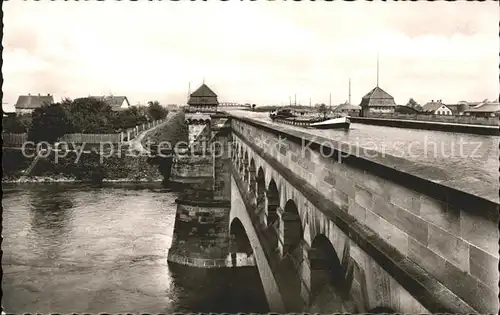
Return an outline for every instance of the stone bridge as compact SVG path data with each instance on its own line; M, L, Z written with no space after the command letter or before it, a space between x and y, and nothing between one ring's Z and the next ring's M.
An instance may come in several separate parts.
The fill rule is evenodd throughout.
M232 117L231 122L232 135L231 170L231 205L229 215L229 229L241 251L253 252L271 311L276 312L327 312L476 313L496 313L498 309L498 204L418 177L402 171L404 161L385 156L384 161L357 155L343 154L353 149L312 135L247 119Z

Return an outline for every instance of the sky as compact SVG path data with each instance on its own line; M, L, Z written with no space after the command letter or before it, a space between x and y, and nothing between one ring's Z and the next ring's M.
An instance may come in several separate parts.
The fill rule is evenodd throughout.
M158 99L163 104L186 104L189 84L192 91L204 82L218 94L220 102L254 103L258 105L287 104L291 100L304 105L326 103L339 104L348 100L348 84L351 77L351 102L356 105L377 83L377 52L379 56L379 86L393 96L397 104L406 104L410 96L422 104L432 100L442 99L447 104L463 100L478 101L498 98L498 76L499 54L498 24L499 16L498 4L493 1L479 2L357 2L227 1L190 2L108 1L103 2L21 1L3 2L4 19L3 56L3 109L11 112L19 94L52 94L57 102L64 97L74 98L91 95L125 95L132 105Z

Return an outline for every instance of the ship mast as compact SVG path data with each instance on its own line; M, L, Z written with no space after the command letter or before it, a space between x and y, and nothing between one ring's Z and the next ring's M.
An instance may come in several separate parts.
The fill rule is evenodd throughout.
M351 78L349 78L349 95L348 104L351 104Z

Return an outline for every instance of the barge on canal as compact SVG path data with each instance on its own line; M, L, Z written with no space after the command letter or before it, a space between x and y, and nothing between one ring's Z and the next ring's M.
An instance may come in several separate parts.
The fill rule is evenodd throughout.
M347 130L350 126L350 121L348 117L339 115L335 117L321 117L323 118L315 117L300 117L292 113L292 111L288 109L283 109L271 113L270 117L273 122L277 122L286 124L308 128L323 129L343 129Z

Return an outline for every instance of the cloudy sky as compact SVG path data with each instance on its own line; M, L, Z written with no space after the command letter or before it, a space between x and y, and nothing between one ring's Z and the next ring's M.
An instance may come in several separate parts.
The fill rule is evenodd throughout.
M422 2L400 3L343 2L237 1L221 2L212 0L205 2L131 2L127 1L85 2L11 1L4 3L3 73L4 109L12 110L19 94L54 93L55 98L110 94L127 96L132 104L154 100L164 103L185 103L189 81L193 90L204 81L219 95L219 101L251 102L262 105L286 103L297 94L297 103L328 103L331 92L333 105L348 99L348 78L352 77L352 102L359 104L361 97L376 85L376 55L380 54L380 86L395 97L396 103L405 104L410 96L423 103L436 98L450 103L462 100L494 99L498 97L498 23L499 15L498 4L492 1L451 3Z

